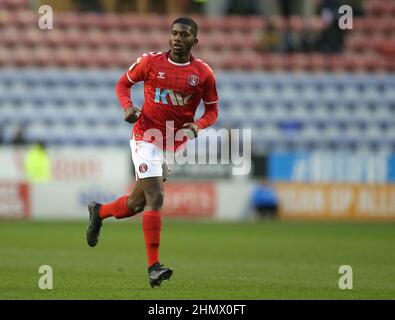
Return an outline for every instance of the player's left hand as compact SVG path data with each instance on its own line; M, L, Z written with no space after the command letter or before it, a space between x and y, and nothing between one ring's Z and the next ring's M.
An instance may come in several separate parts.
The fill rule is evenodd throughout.
M193 135L194 135L193 137L187 134L189 133L187 131L186 135L190 138L188 139L193 139L197 137L198 135L199 128L197 124L193 123L185 123L183 126L183 128L192 131Z

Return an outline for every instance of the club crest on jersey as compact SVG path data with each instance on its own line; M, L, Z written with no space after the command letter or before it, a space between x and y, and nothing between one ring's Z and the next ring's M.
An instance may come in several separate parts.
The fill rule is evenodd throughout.
M148 167L146 163L142 163L139 165L139 169L140 173L145 173L147 171Z
M165 79L165 72L158 72L157 78L161 79Z
M193 74L189 76L188 79L188 83L192 86L196 86L199 82L199 77L196 75Z

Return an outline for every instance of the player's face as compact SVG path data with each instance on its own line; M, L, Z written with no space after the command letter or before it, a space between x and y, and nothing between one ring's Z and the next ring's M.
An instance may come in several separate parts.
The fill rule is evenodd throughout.
M191 26L177 23L172 26L170 34L169 45L170 43L171 50L174 55L182 57L190 54L191 48L198 42L191 30Z

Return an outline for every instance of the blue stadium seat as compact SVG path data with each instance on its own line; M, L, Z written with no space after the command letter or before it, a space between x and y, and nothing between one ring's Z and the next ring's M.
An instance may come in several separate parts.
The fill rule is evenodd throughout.
M309 148L326 146L331 148L351 146L368 147L372 145L389 148L395 144L395 75L343 74L308 74L228 72L217 74L220 116L216 127L253 128L257 134L253 134L254 146L260 150L271 148ZM26 125L29 139L34 140L40 135L46 137L50 143L82 145L92 144L107 145L123 145L128 138L130 126L123 122L123 113L116 96L114 86L125 70L88 70L32 69L28 70L12 69L5 69L0 72L0 125L6 129L9 138L14 125ZM137 106L143 106L143 85L140 83L132 87L132 99ZM201 117L204 108L200 104L196 118Z

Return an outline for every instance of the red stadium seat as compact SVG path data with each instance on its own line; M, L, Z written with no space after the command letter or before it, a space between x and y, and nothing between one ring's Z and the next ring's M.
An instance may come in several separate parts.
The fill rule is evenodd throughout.
M287 26L293 30L296 31L302 31L305 23L304 24L304 19L300 16L291 16L288 21L286 21Z
M383 16L390 16L394 14L395 12L395 3L392 1L384 0L371 0L367 1L364 1L365 11L369 14L382 17Z
M276 71L284 71L286 68L286 63L287 65L286 59L289 57L285 54L279 54L275 53L277 54L270 54L266 56L267 61L265 61L261 64L264 66L269 70Z
M275 29L279 31L284 31L287 25L286 20L279 16L272 16L270 19L270 20L273 24Z
M125 36L120 32L112 32L111 34L105 35L99 41L104 43L100 46L107 46L111 48L116 48L118 49L123 47L127 45L127 43L125 40Z
M204 45L210 47L210 49L216 50L219 51L226 50L231 46L229 45L230 41L229 39L224 33L217 31L215 31L206 36Z
M252 17L251 17L245 21L246 29L247 32L253 30L261 30L267 25L267 21L260 16L256 17L254 16Z
M85 13L84 16L83 20L82 18L79 24L79 28L82 30L91 29L99 29L101 26L101 21L104 20L102 14L92 13Z
M2 67L13 66L13 54L11 50L3 48L4 49L0 50L0 66Z
M389 57L383 61L385 61L385 70L388 72L395 72L395 60L391 57Z
M54 23L57 26L62 29L70 29L68 28L76 29L80 29L81 21L84 20L84 16L82 14L78 14L73 12L67 12L65 13L61 13L56 15L56 19Z
M29 0L2 0L0 3L2 7L6 9L11 11L15 11L27 8L29 4Z
M246 21L246 18L241 16L230 16L225 19L226 23L225 24L225 28L229 29L230 31L234 30L245 31L247 30L248 32L248 26L245 21Z
M67 36L64 31L59 30L57 29L53 29L55 30L51 30L51 32L46 33L45 37L43 40L44 43L48 46L54 48L59 46L64 45L68 46Z
M395 56L395 39L392 39L392 41L389 41L383 40L379 43L377 45L377 50L383 55L390 57L392 57L393 60Z
M307 66L310 62L306 54L300 53L290 54L286 59L286 69L290 71L297 71L306 70Z
M395 1L371 0L365 2L365 16L355 17L353 31L346 33L344 55L330 55L297 53L289 55L285 54L257 54L257 47L263 27L270 21L279 32L288 27L299 32L307 27L319 32L323 27L323 22L319 16L306 19L298 16L287 18L278 17L244 16L210 17L193 15L199 25L201 31L199 35L200 44L195 49L196 54L209 62L214 63L214 67L251 70L262 68L266 70L314 71L327 70L341 70L358 71L364 68L366 71L383 70L394 67L391 59L395 54L395 40L392 36L395 32L395 19L391 19L391 14L395 14ZM57 13L53 30L42 31L37 29L37 13L27 10L27 0L2 0L6 5L6 11L0 11L0 28L2 28L2 43L6 53L11 48L17 52L14 56L4 54L5 62L20 65L53 65L48 59L53 59L55 65L70 66L92 66L109 67L119 63L111 60L114 56L121 57L121 64L130 65L131 59L145 51L163 50L168 46L169 24L174 20L175 16L153 14L146 16L135 14L119 14L75 13L71 12ZM30 50L35 53L29 55Z
M220 44L225 46L231 48L236 51L243 50L250 48L255 48L258 43L258 41L257 41L252 33L248 33L232 32L227 35L222 37L222 41L220 41Z
M139 15L131 14L124 14L119 16L120 26L120 28L126 31L136 30L140 30L144 29L145 22L151 19L147 19L147 17Z
M328 70L331 68L331 61L332 57L318 53L315 53L308 56L308 60L306 64L305 65L305 70L312 71L316 71L314 72Z
M32 63L31 55L30 57L29 53L28 55L26 49L20 47L14 50L13 49L12 64L13 66L22 67L26 67L34 65Z
M12 24L17 27L20 28L27 28L37 24L37 14L31 11L25 10L18 10L13 17Z
M347 60L344 56L337 54L333 54L329 59L326 66L328 70L329 70L332 72L339 72L344 71L347 69L347 65L348 61Z
M201 32L201 34L209 32L218 31L228 32L230 29L227 25L227 21L224 19L219 19L215 17L201 17L199 20L199 28Z
M36 47L45 46L45 44L47 36L50 32L46 31L42 31L37 29L27 29L27 31L23 33L20 33L16 40L18 43L23 44L28 47Z
M117 30L120 26L120 22L117 14L112 13L108 13L103 15L102 15L98 22L96 27L101 29L101 30L105 32L111 30Z

